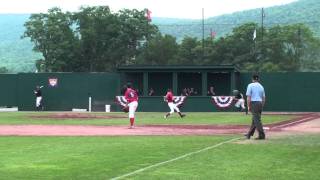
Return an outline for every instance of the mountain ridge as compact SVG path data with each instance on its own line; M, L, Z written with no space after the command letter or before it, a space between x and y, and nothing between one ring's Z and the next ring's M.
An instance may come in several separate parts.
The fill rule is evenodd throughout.
M42 57L41 54L32 51L33 45L28 38L20 39L25 29L23 25L29 18L30 14L7 14L0 14L0 67L5 66L11 72L35 72L35 67L34 62ZM283 25L297 23L304 23L308 25L314 33L316 37L320 37L320 22L317 17L320 17L320 3L316 0L301 0L284 5L281 5L265 8L265 12L266 16L264 20L264 26ZM205 18L205 38L211 36L211 31L215 33L217 38L225 35L231 33L233 28L247 22L261 23L261 9L252 9L213 17ZM179 42L186 36L202 38L202 20L174 18L153 17L152 23L158 25L160 32L164 34L169 34L176 37Z

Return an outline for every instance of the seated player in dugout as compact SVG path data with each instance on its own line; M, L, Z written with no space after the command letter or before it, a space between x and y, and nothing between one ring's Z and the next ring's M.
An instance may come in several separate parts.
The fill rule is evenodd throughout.
M148 93L149 96L154 96L155 94L155 92L153 88L150 88L149 92Z
M190 88L189 91L189 95L192 96L197 96L198 95L198 91L194 88Z
M181 96L189 96L189 92L187 88L184 88L181 93Z
M215 96L216 95L214 91L214 86L210 86L209 90L207 91L207 95L210 96Z

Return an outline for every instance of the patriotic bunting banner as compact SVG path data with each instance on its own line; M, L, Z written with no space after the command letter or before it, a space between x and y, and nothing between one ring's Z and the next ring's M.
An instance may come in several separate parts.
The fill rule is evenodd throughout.
M173 103L177 105L175 106L181 107L184 103L186 99L186 96L174 96L173 101L175 102Z
M233 96L212 96L212 100L214 104L215 104L217 108L221 109L225 109L229 108L233 105L234 101L233 102L234 98Z
M126 107L127 103L127 99L126 101L125 96L116 96L115 99L115 103L119 105L120 106L122 110L126 111L127 105ZM186 99L186 96L174 96L174 99L173 100L175 104L179 107L183 105Z
M177 107L181 107L184 103L186 99L186 96L174 96L173 99L173 103L176 104ZM163 96L164 101L166 101L166 96Z
M126 106L127 104L127 99L126 101L125 96L116 96L115 99L115 103L119 105L124 112L127 112L128 111L128 107Z

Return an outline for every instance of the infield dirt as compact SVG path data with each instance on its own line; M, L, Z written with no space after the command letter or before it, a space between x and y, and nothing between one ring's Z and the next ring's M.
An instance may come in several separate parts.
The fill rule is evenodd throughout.
M139 126L133 129L130 129L126 126L94 126L72 125L0 125L0 135L3 136L117 136L140 135L212 135L235 134L243 134L247 131L249 127L245 125L149 125ZM310 113L291 120L279 123L268 125L267 136L270 137L294 133L320 133L320 114L314 113ZM86 118L92 118L93 116L88 114L86 115L81 114L81 116L77 114L77 118L81 117ZM73 112L72 117L66 114L58 115L54 117L65 117L75 118ZM104 116L94 115L94 117L99 118L106 117ZM119 118L124 118L120 116L116 116Z

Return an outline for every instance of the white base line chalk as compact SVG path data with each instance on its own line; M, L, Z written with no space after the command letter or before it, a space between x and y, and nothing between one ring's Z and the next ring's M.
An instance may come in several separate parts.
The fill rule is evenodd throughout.
M163 165L168 163L182 159L190 156L196 154L212 149L216 148L224 144L235 141L241 139L240 137L236 138L235 138L219 143L212 146L207 147L203 149L189 153L183 155L172 159L170 160L165 161L148 166L144 168L139 169L129 173L116 177L115 177L110 180L116 180L124 178L144 171L149 169Z
M272 128L272 129L279 128L291 125L291 124L295 124L300 122L313 119L315 117L308 117L300 120L285 124L273 127Z

